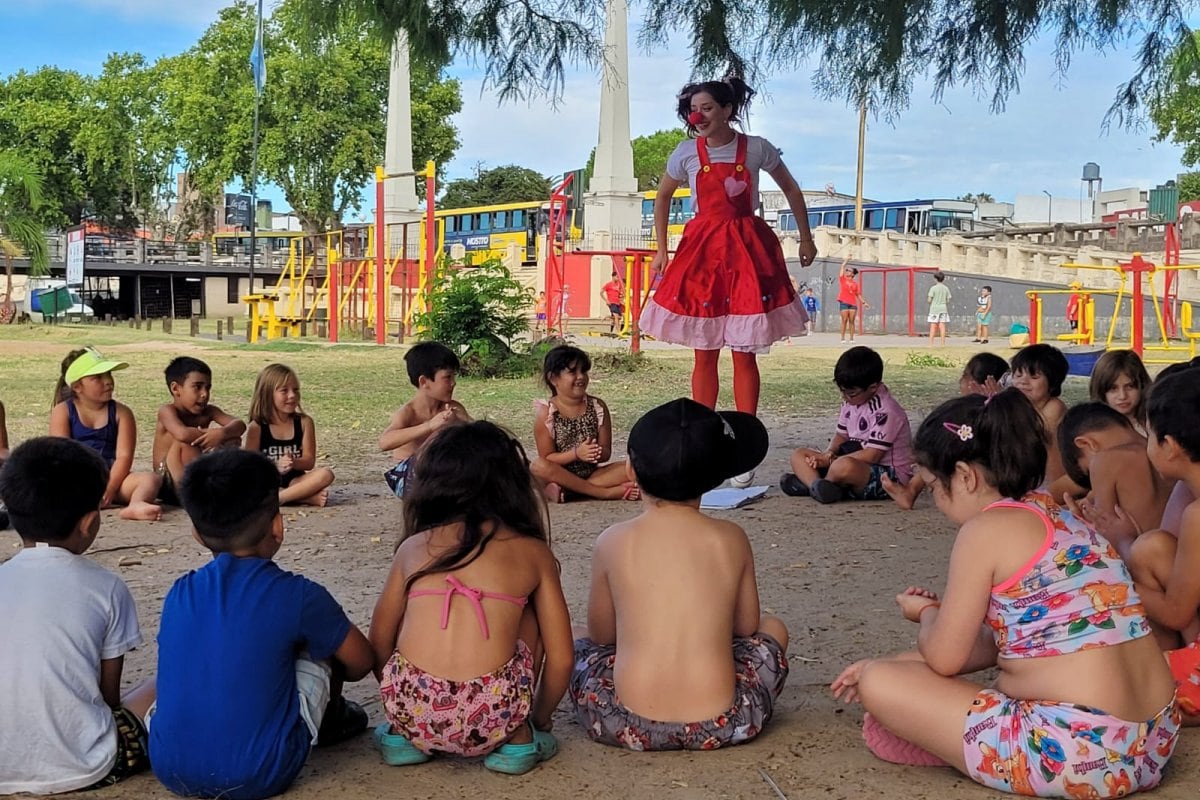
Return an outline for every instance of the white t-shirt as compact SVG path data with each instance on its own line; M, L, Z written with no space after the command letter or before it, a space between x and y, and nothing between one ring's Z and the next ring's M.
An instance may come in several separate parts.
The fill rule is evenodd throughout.
M22 550L0 567L0 794L26 792L45 795L85 788L107 775L116 761L117 745L114 717L100 692L100 661L122 656L142 642L134 601L125 583L117 576L84 557L58 547L40 545Z
M781 164L780 151L764 138L752 135L738 134L731 142L717 147L708 146L708 156L710 163L735 163L738 137L743 136L747 139L745 165L749 175L756 209L758 205L758 171L763 170L770 172ZM679 143L667 161L666 173L676 180L693 188L692 202L694 210L699 208L699 199L695 191L696 177L701 167L696 140L689 138Z

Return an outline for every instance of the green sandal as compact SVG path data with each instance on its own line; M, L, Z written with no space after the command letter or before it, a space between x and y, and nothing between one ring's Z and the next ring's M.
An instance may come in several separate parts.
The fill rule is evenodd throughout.
M485 757L483 763L486 768L494 772L512 775L519 775L527 773L539 763L555 756L558 750L558 742L552 734L533 729L533 742L522 744L506 743Z
M390 723L384 722L374 729L374 738L386 764L393 766L403 766L423 763L430 760L431 756L419 750L403 735L390 733Z

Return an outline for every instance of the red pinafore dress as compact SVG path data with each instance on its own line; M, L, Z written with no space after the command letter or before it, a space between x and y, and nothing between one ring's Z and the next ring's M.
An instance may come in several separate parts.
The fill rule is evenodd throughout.
M736 351L763 352L781 338L805 335L808 316L792 286L778 237L762 219L754 214L754 194L746 161L747 138L739 134L734 163L710 163L704 137L696 139L700 167L693 185L698 201L698 213L686 226L677 251L640 320L641 330L660 340L686 345L694 349L713 350L728 347Z

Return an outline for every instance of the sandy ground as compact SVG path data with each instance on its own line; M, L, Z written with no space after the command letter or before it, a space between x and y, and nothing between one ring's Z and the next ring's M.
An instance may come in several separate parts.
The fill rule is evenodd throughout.
M710 753L631 753L590 743L565 709L555 716L555 732L561 742L560 756L521 778L490 774L478 762L444 759L407 769L385 767L366 735L338 747L315 751L289 795L297 798L468 797L554 798L585 795L598 798L662 797L672 800L779 797L761 775L769 774L786 798L859 798L863 797L972 798L998 796L949 769L902 768L875 760L860 742L861 709L834 704L826 686L850 660L914 645L914 628L897 614L891 597L908 583L940 588L954 530L924 498L913 512L901 512L889 503L862 503L821 506L807 499L787 498L775 488L760 503L726 514L746 529L753 543L764 610L781 616L791 628L792 671L771 726L751 744ZM330 508L287 512L287 536L277 561L326 585L363 629L385 578L399 527L398 504L381 480L377 484L336 486ZM156 657L155 639L162 599L177 575L206 562L208 555L191 537L186 515L172 508L161 523L129 523L108 511L92 558L123 576L136 598L147 644L127 658L127 682L153 673ZM563 565L564 587L574 617L584 617L591 542L608 525L637 511L633 504L589 502L556 507L552 511L554 547ZM766 419L773 438L773 449L759 472L760 482L773 484L785 466L789 444L827 436L833 420ZM1186 734L1159 797L1194 797L1200 766L1196 733ZM95 794L96 799L170 796L149 774ZM382 720L375 681L370 678L347 689L347 696L365 705L374 724ZM366 465L385 469L383 456L371 456ZM8 539L0 558L11 557L16 544Z

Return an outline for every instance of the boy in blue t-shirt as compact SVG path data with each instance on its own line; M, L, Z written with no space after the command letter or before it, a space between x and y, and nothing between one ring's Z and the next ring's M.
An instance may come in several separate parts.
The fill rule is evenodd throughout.
M808 332L812 334L814 321L820 308L820 302L811 286L805 286L801 299L804 307L808 315L806 326Z
M283 541L283 524L278 505L279 473L272 462L257 452L226 449L202 456L187 467L181 486L182 502L193 523L196 538L215 554L211 563L178 579L164 600L159 637L158 701L150 723L151 764L157 778L175 794L231 799L268 797L285 791L305 764L311 745L338 743L366 729L367 717L361 708L341 697L342 680L359 680L372 670L374 658L369 642L324 587L304 577L282 570L271 560Z

